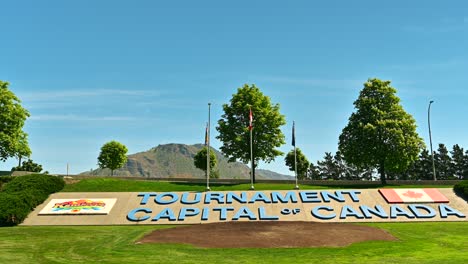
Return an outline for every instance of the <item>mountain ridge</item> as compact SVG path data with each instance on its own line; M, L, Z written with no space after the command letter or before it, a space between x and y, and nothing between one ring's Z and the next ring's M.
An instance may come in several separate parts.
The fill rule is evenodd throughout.
M175 143L161 144L146 151L136 153L128 155L126 164L120 169L114 171L115 176L154 178L205 178L205 172L195 167L193 163L193 158L199 150L203 148L204 144L198 144L190 145ZM240 162L228 162L228 160L222 153L213 148L218 161L217 167L213 170L213 174L218 173L220 178L233 179L250 179L250 168L246 165ZM258 179L290 180L295 178L290 176L263 169L256 169L256 175ZM82 174L104 176L110 175L110 169L98 169L81 173Z

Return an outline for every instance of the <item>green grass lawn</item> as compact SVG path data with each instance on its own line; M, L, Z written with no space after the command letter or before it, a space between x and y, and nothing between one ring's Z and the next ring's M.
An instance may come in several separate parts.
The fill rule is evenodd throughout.
M156 229L174 227L172 226L143 225L139 226L98 226L6 227L0 228L0 263L204 263L312 263L317 262L321 264L332 263L468 263L468 222L440 223L375 223L366 225L384 229L397 237L398 241L378 241L358 243L342 248L300 248L278 249L212 249L196 248L190 245L170 244L134 244L137 239ZM100 192L179 191L202 191L206 188L204 184L173 183L152 181L142 181L99 178L83 180L77 183L67 185L63 191L68 192ZM293 184L255 184L256 190L292 190ZM213 191L236 190L249 190L250 184L238 185L211 185ZM323 186L301 185L301 189L340 189L336 186ZM395 188L452 187L454 186L385 186ZM341 188L374 188L382 186L356 185Z
M129 180L106 178L98 178L94 179L85 179L73 184L67 184L62 192L147 192L186 191L204 191L206 187L206 184L198 183L177 183L142 180ZM374 185L364 185L336 186L299 185L301 189L312 189L316 190L323 189L336 189L351 188L355 189L378 188L453 188L453 185L389 185L383 186L377 183ZM292 190L295 184L278 183L258 183L254 185L256 190ZM250 184L221 185L217 184L213 184L209 187L214 191L247 190L250 188Z
M468 259L468 222L456 222L454 223L390 223L366 224L371 226L385 229L398 238L398 241L386 242L381 241L357 243L343 248L301 248L279 249L210 249L196 248L189 245L159 244L135 244L134 242L145 234L159 228L166 228L170 226L143 226L57 227L16 227L0 228L0 263L184 263L322 263L445 263L466 263Z

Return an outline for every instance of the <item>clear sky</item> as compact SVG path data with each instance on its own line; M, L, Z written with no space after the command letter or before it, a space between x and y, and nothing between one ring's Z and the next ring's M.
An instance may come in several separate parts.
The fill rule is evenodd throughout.
M370 77L391 80L406 111L413 115L417 122L418 132L428 145L427 107L430 100L435 101L431 108L431 126L434 144L441 142L451 147L457 143L466 149L468 144L468 1L458 1L352 1L119 1L115 0L45 1L0 0L0 80L10 82L10 88L22 101L31 114L24 128L28 134L33 160L52 173L65 173L68 162L72 174L96 168L100 147L109 140L117 140L126 145L131 153L145 151L159 144L172 143L194 144L203 142L205 124L208 118L208 102L212 103L212 145L219 149L221 143L213 138L218 134L213 127L222 114L222 104L228 103L233 93L245 83L255 84L275 103L279 103L287 121L283 129L287 143L280 149L287 153L290 149L292 120L296 121L296 144L313 163L322 158L325 151L336 152L339 135L353 110L353 103L364 83ZM259 167L291 175L284 163L284 157L277 157L276 162ZM0 170L9 170L17 161L10 160L0 164Z

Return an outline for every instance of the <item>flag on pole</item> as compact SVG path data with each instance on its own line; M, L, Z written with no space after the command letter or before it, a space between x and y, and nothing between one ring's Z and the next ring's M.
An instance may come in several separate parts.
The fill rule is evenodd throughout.
M295 124L293 120L292 133L292 146L296 147L295 146Z
M205 136L205 146L207 146L209 142L208 131L208 124L206 125Z
M249 118L249 130L252 130L253 126L253 114L251 109L250 107Z

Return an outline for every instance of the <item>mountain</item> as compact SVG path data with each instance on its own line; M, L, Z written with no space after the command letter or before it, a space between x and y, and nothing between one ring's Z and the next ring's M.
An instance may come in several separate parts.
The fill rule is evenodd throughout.
M145 177L148 178L164 178L168 177L175 178L205 178L205 172L195 167L193 163L193 156L205 146L201 144L190 145L180 144L164 144L153 148L147 151L129 155L127 156L128 160L124 167L114 171L114 175L119 176ZM218 151L214 149L218 162L215 171L219 171L220 178L249 179L250 172L250 168L244 164L239 162L227 162L227 159ZM284 179L294 179L292 177L267 170L258 169L256 172L257 179L273 179L277 180ZM98 169L82 173L80 174L105 176L110 175L110 169Z

